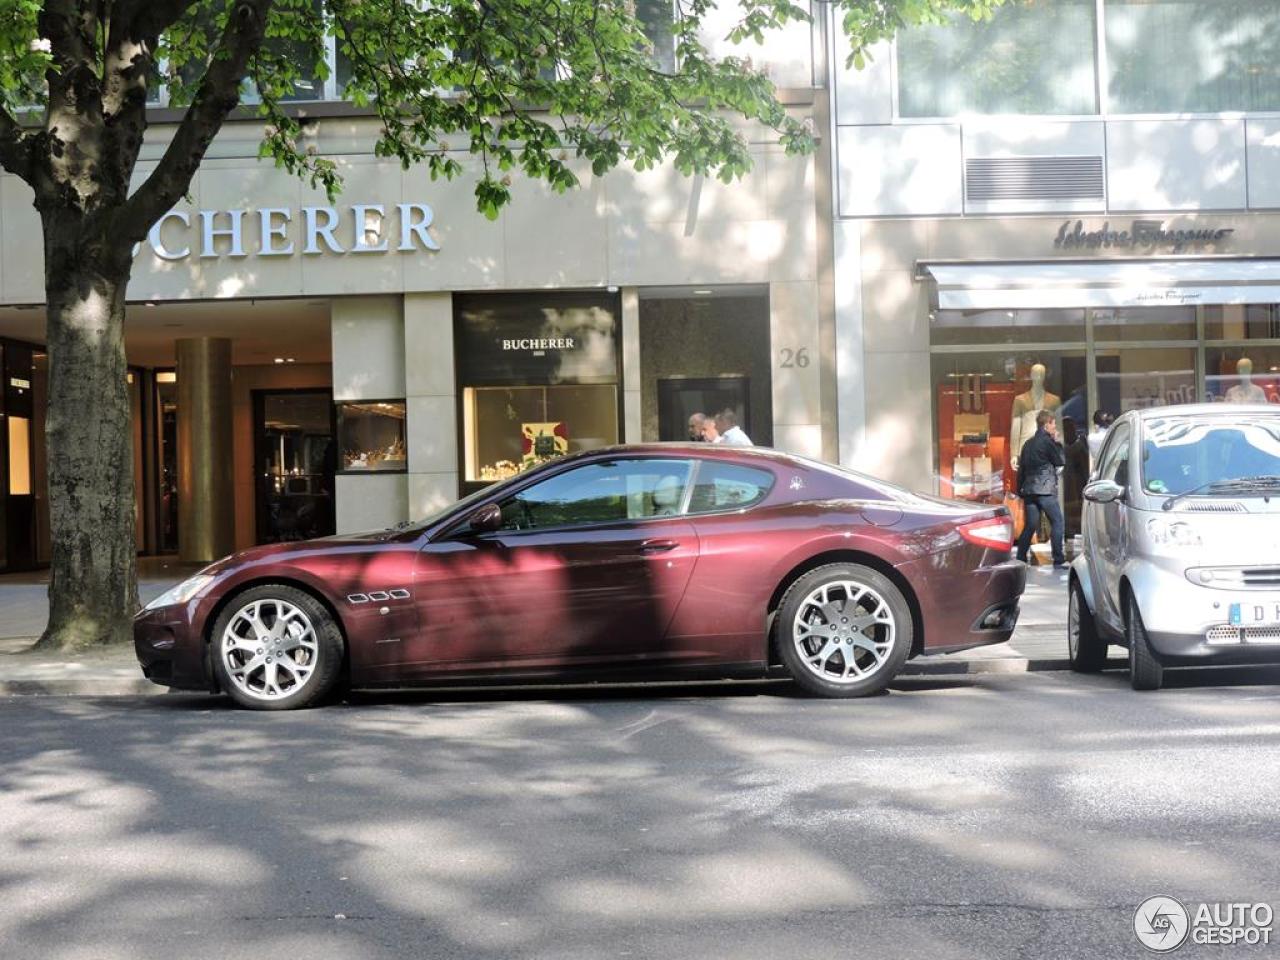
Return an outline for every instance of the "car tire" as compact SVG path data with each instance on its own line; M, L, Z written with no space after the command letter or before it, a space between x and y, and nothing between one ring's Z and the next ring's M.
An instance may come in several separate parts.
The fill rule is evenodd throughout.
M322 704L334 693L343 668L345 643L342 632L325 606L310 593L283 584L268 584L252 588L234 597L219 615L209 636L211 662L219 687L241 707L260 710L299 709Z
M879 693L893 680L910 653L915 631L910 607L900 589L889 578L869 567L853 563L832 563L810 570L792 582L781 600L773 629L777 652L798 686L806 693L829 698L853 698Z
M1126 599L1126 617L1125 621L1126 635L1129 651L1129 666L1131 687L1135 690L1144 691L1158 690L1162 687L1163 667L1155 657L1150 647L1149 638L1136 601L1130 593Z
M1084 592L1077 578L1072 578L1069 590L1069 602L1067 632L1068 636L1068 653L1071 669L1079 673L1098 673L1105 666L1108 645L1098 632L1096 622L1088 607Z

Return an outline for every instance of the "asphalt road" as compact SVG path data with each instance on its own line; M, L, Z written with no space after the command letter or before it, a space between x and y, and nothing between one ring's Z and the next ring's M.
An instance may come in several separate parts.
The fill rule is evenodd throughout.
M1280 901L1280 673L1263 676L1174 675L1174 690L1136 695L1119 673L1084 679L1063 673L903 680L887 695L856 703L801 699L784 685L395 696L298 714L254 715L204 697L98 699L19 698L0 701L0 951L3 960L147 960L151 958L582 958L1054 958L1150 956L1131 933L1135 906L1157 892L1192 901ZM1277 955L1279 948L1187 946L1176 957Z

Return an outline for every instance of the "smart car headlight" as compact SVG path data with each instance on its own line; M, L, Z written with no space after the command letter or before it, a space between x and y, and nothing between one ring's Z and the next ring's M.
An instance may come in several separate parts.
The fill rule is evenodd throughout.
M1184 521L1169 521L1162 518L1151 518L1147 524L1147 532L1153 544L1181 547L1194 547L1202 545L1202 540L1200 535L1191 524Z
M146 604L145 609L149 610L186 603L198 594L214 579L213 574L197 573L166 591Z

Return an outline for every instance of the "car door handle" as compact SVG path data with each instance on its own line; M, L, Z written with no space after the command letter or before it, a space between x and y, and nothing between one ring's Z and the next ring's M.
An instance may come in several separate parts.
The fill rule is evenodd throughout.
M658 539L656 540L649 540L642 543L639 548L639 552L643 554L651 554L667 552L676 548L679 546L679 542L674 540L664 539Z

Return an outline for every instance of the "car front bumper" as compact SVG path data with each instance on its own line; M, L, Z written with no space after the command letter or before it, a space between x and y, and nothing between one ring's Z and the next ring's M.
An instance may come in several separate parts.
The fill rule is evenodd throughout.
M189 605L176 605L154 609L144 609L135 617L133 626L135 654L145 677L155 683L176 689L195 690L212 690L205 660L205 646L192 621Z
M1240 628L1230 624L1232 603L1262 604L1273 609L1280 603L1280 591L1248 589L1225 589L1197 584L1182 574L1154 564L1133 564L1126 573L1153 651L1164 665L1212 665L1280 663L1280 626L1263 628Z

